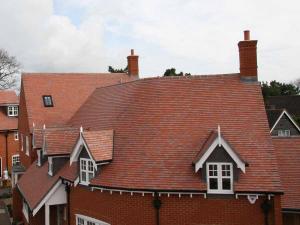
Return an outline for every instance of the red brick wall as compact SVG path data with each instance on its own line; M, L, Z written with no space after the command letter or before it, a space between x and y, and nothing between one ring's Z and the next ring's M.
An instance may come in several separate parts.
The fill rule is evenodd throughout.
M162 205L160 211L160 225L194 225L199 224L214 225L218 224L227 225L264 225L264 216L261 209L262 198L258 199L255 204L251 205L245 196L238 199L204 199L203 196L194 196L191 198L188 196L171 196L161 195ZM138 194L131 195L127 193L120 194L115 192L112 195L108 192L104 192L96 191L92 192L81 187L71 188L71 225L76 225L75 214L81 214L95 218L114 225L152 225L156 224L155 210L153 206L153 197L147 193L145 196ZM270 225L281 225L281 216L277 204L280 197L276 197L275 204L275 210L277 223L274 223L274 216L270 215Z
M14 139L14 132L10 131L8 135L7 143L8 145L8 170L11 175L12 161L12 156L16 154L19 154L18 147L19 149L19 143L18 141ZM2 167L1 176L3 179L3 172L6 168L6 140L5 133L0 133L0 156L2 160Z
M21 221L23 217L21 216L23 215L22 210L22 197L18 189L16 188L14 188L12 193L13 203L12 205L13 209L13 216L14 220Z

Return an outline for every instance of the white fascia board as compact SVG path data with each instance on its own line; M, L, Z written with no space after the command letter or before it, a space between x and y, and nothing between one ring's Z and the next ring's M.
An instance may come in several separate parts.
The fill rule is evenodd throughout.
M300 129L299 127L293 119L286 110L283 110L283 111L276 121L271 130L270 131L271 134L273 130L274 130L278 123L281 119L283 116L284 115L286 115L288 118L297 129L300 133Z
M75 214L76 218L78 218L78 217L83 219L87 221L88 221L101 225L111 225L103 221L90 217L80 214Z
M78 158L83 146L84 146L88 154L90 159L92 160L95 170L97 170L97 165L90 152L88 146L84 140L82 136L82 134L80 134L80 137L77 142L71 154L70 159L70 166L73 162L77 162L78 160Z
M33 210L32 213L33 216L37 215L36 214L40 209L51 197L62 184L62 181L59 179L57 182L47 194Z
M234 161L237 165L238 169L239 167L245 174L245 169L246 165L245 164L239 157L231 148L227 142L221 136L221 144L226 151ZM205 162L212 153L219 143L219 142L218 138L216 138L208 149L200 159L195 164L195 172L198 172L199 169L202 168Z

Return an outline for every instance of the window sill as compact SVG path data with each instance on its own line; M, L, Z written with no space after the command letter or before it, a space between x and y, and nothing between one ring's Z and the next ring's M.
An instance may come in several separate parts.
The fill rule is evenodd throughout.
M231 190L225 190L227 191L221 190L209 190L208 189L207 194L233 194L235 193Z

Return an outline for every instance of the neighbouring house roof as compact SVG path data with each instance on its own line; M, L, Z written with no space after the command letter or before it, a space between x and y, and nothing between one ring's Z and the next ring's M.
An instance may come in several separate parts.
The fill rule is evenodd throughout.
M195 173L192 164L193 160L199 151L199 147L205 142L210 131L215 129L219 124L223 129L222 133L229 140L231 145L242 158L249 163L245 173L240 174L239 181L235 183L235 191L249 191L280 192L281 188L277 164L271 138L260 87L258 83L241 82L239 74L179 77L150 78L102 88L97 88L94 92L71 119L69 124L79 128L82 124L84 129L97 130L114 130L114 151L112 163L102 166L101 173L91 180L92 185L133 189L188 190L206 191L206 184L200 180L200 173Z
M9 90L0 90L0 105L8 105L12 104L13 105L17 105L19 104L19 100L18 96L17 96L15 91Z
M28 117L27 125L31 130L33 122L38 126L42 126L44 123L47 126L60 125L65 124L70 118L79 108L93 91L97 87L101 87L124 82L131 80L136 79L136 76L129 76L124 73L98 73L91 74L83 73L22 73L21 100L20 104L23 105L22 110L20 113ZM51 94L54 106L52 107L44 107L42 96Z
M283 109L267 109L266 111L269 124L270 129L272 129L274 125L282 113L283 111Z
M285 109L280 109L282 110L266 110L268 118L268 119L270 130L271 133L273 130L284 115L288 118L295 128L300 132L300 129L296 122L294 120Z
M286 138L282 138L274 137L272 141L274 145L277 158L277 162L278 162L282 185L283 186L284 194L281 198L282 202L281 203L281 207L285 209L300 209L300 197L299 193L300 189L300 178L299 174L300 168L300 137Z
M268 109L286 109L292 116L296 116L299 117L300 115L300 95L295 95L293 96L272 96L266 97L265 101L267 110Z
M71 182L74 182L78 176L78 171L77 162L72 163L72 165L68 165L71 163L67 162L65 166L61 169L60 173L60 177Z

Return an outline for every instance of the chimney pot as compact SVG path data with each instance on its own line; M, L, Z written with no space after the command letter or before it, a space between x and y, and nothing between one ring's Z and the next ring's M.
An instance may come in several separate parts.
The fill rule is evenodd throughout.
M244 40L246 41L250 40L250 31L249 30L245 30L244 33Z
M131 49L131 54L133 57L134 53L134 49Z

